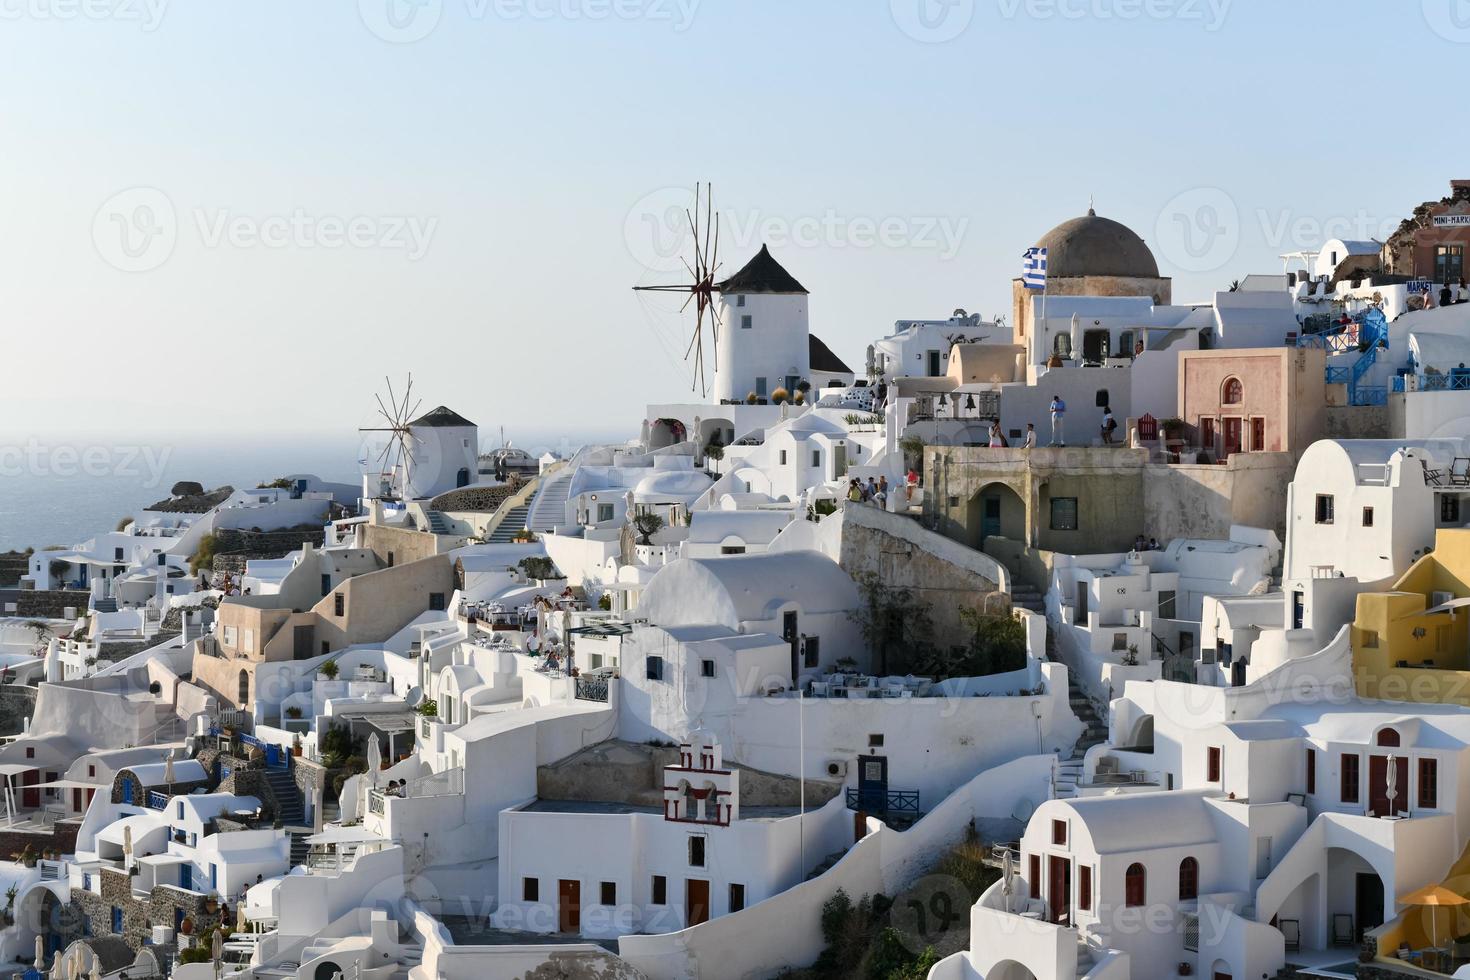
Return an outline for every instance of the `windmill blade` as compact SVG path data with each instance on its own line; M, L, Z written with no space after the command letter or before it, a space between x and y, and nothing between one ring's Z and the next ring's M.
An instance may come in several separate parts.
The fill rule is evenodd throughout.
M397 422L396 414L398 410L397 398L394 392L390 377L385 375L385 381L388 391L390 404L392 404L394 411L394 416L391 420L395 426Z
M403 405L405 412L402 418L402 423L406 425L412 414L406 411L411 400L412 396L413 379L411 373L408 376L407 388L405 392Z

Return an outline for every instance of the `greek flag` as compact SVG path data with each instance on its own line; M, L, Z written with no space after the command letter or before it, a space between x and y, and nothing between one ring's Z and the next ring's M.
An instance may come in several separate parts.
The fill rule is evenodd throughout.
M1045 289L1047 278L1047 249L1034 247L1027 250L1024 254L1024 263L1022 279L1024 287L1028 289Z

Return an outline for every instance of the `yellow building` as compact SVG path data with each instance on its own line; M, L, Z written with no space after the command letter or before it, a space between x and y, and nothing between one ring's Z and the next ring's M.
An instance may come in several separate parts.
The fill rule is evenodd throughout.
M1359 594L1351 636L1356 690L1361 697L1405 702L1470 704L1470 592L1470 528L1442 528L1437 531L1434 551L1415 562L1395 584L1394 591Z

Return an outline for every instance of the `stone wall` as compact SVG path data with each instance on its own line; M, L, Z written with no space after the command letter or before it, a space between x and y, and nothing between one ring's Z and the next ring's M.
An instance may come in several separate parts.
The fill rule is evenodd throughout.
M368 524L362 527L364 546L372 551L384 565L403 565L434 556L438 553L438 537L433 533L381 525Z
M149 789L128 769L122 769L115 775L110 800L116 804L121 804L125 798L125 784L132 784L132 805L145 806ZM197 789L209 789L209 780L199 780L189 781L181 780L171 784L168 790L169 794L182 795L192 792Z
M73 853L81 821L58 821L49 833L38 833L8 830L0 830L0 860L12 860L11 855L22 853L28 845L37 856L49 850L64 854Z
M112 908L122 910L123 930L118 935L136 951L150 940L153 925L174 927L180 909L193 923L192 935L203 935L220 926L226 908L221 903L214 912L207 911L208 897L181 888L161 885L142 895L134 895L131 876L116 869L104 868L99 871L101 895L78 887L71 890L71 903L76 910L89 918L94 935L112 935Z
M91 592L84 590L21 590L16 595L17 608L16 615L21 617L44 618L62 618L66 607L74 607L79 615L87 610Z
M21 685L7 684L0 687L0 737L20 734L23 729L24 720L34 716L37 693L37 688Z
M22 552L0 553L0 587L16 587L21 577L29 572L29 556Z
M1383 439L1403 437L1402 428L1395 434L1389 408L1385 406L1362 406L1358 407L1334 406L1326 409L1325 426L1322 439Z
M972 632L961 619L961 610L968 608L993 614L1007 614L1011 604L1003 589L1006 571L989 556L963 548L943 536L930 532L908 517L888 514L871 506L849 503L844 505L840 565L855 579L873 573L889 589L905 589L930 610L934 642L940 649L970 644Z
M537 767L537 793L543 799L615 802L638 806L663 806L664 767L679 763L679 750L675 747L611 740L589 747L558 763ZM740 800L744 806L797 806L801 799L799 779L741 766L726 757L726 766L740 773ZM821 808L842 789L842 784L808 779L806 783L806 801L809 809Z

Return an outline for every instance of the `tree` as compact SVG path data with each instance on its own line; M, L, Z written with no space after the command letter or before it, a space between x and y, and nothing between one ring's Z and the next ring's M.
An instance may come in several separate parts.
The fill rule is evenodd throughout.
M849 613L849 618L857 624L876 660L878 673L883 674L914 672L914 668L932 661L936 653L932 640L932 622L929 606L917 598L908 588L891 588L876 573L866 572L855 577L863 602L859 608Z
M992 615L966 606L960 610L960 619L970 632L968 655L965 659L965 669L970 676L982 676L1024 669L1027 655L1025 627L1019 620L1007 615Z
M520 560L518 566L528 579L539 580L557 579L563 577L556 567L552 559L546 556L529 556Z
M640 512L633 517L632 524L636 532L641 536L638 543L646 545L651 544L651 536L664 528L665 522L662 517L651 512Z

